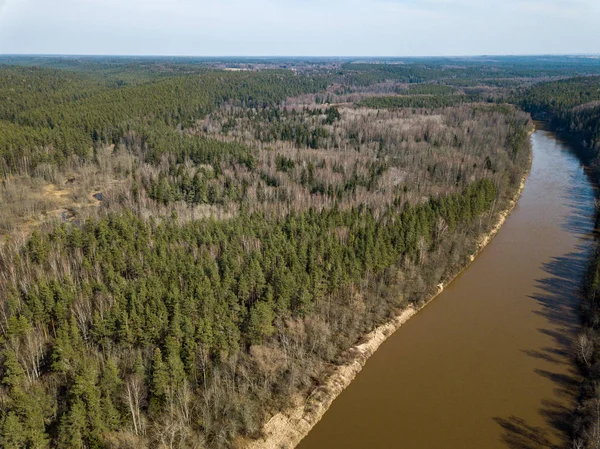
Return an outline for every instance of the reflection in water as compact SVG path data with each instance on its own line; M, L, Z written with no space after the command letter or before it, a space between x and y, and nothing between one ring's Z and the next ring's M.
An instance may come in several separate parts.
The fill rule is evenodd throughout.
M593 224L594 192L579 162L564 144L545 131L537 131L532 138L534 159L531 173L518 205L497 236L472 265L435 301L412 319L381 347L351 385L334 403L323 419L300 445L300 449L323 448L402 448L414 449L515 448L519 449L560 448L566 446L570 412L578 385L578 374L571 362L572 341L578 326L577 311L581 284L591 243Z

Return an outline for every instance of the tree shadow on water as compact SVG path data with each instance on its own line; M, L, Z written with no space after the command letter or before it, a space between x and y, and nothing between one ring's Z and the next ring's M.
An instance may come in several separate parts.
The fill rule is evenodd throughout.
M570 422L571 410L563 405L556 401L542 401L542 406L539 413L544 417L546 424L544 427L536 427L529 424L522 418L515 416L511 416L508 418L494 418L495 422L502 427L503 431L501 439L506 446L511 449L562 449L568 447L569 443Z
M578 240L572 252L551 259L542 265L544 276L536 280L536 291L531 297L539 307L535 313L544 318L544 323L538 330L549 341L544 347L524 350L525 354L538 360L533 370L540 378L540 382L551 382L554 387L552 396L541 401L538 411L541 420L535 419L535 425L518 416L500 417L493 418L502 429L501 439L510 449L535 449L542 448L559 449L571 447L570 437L572 422L572 414L580 382L579 374L574 364L574 343L579 327L578 309L582 295L582 287L594 239L594 208L594 200L597 196L596 188L582 180L589 172L573 172L566 190L556 198L567 210L560 227Z
M545 424L540 427L533 426L524 419L514 415L507 418L497 417L493 419L503 430L501 437L502 442L510 449L563 449L569 447L572 416L572 409L559 401L553 400L542 400L539 412ZM568 374L562 374L539 370L535 370L540 376L550 379L558 385L558 395L565 395L567 399L573 397L577 389L578 383L576 377Z
M554 400L542 400L539 412L544 424L540 427L534 426L521 417L515 416L493 418L502 429L501 439L510 449L532 449L545 448L556 449L569 447L572 416L571 404L578 392L579 382L578 372L573 363L573 344L579 325L577 309L581 296L581 287L589 256L589 244L582 242L574 251L561 257L555 257L543 265L543 270L549 276L536 280L537 292L531 296L541 307L536 313L544 317L549 326L537 330L550 338L551 343L546 347L522 351L527 355L540 360L546 369L537 368L533 369L540 377L553 383L554 387Z
M572 184L562 196L565 206L569 209L569 213L565 220L561 225L563 229L578 237L586 238L590 238L590 231L593 227L594 217L594 201L597 195L597 188L574 180Z
M547 436L547 431L542 428L529 425L521 418L514 416L507 418L493 418L503 429L502 441L511 449L559 449L560 446L554 445Z

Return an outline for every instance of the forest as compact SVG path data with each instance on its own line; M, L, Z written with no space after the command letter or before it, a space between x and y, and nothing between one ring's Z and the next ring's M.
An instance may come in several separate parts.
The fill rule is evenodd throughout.
M266 419L286 407L294 394L310 394L362 336L410 304L419 304L462 267L514 195L531 162L528 134L533 128L529 113L549 115L556 127L582 132L591 148L598 146L598 65L583 59L419 60L390 65L377 61L248 59L244 60L53 57L0 57L0 65L0 301L0 447L13 448L219 448L240 446L244 439L258 437ZM592 425L592 415L581 416L581 428ZM594 355L588 368L593 373L600 357ZM585 335L598 328L594 317Z

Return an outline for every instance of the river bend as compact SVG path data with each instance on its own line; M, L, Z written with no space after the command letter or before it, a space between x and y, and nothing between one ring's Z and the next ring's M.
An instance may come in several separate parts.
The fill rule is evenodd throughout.
M539 128L532 136L533 162L523 193L513 212L497 235L478 257L439 297L413 318L383 344L352 383L334 402L323 418L299 445L300 449L342 448L347 449L387 448L430 449L559 448L562 442L565 417L571 412L578 379L568 356L577 327L576 307L581 283L592 242L594 191L579 161L567 144L548 131Z

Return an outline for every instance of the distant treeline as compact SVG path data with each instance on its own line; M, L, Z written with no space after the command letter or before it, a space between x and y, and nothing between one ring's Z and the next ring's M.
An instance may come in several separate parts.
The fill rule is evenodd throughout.
M373 62L347 63L342 66L342 72L348 84L365 86L391 80L407 83L441 82L449 85L464 86L471 86L477 84L495 86L514 86L520 84L520 79L535 78L545 78L571 76L578 74L600 74L600 60L589 58L549 57L507 57L505 58L416 58L404 60L395 64L371 63Z

